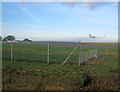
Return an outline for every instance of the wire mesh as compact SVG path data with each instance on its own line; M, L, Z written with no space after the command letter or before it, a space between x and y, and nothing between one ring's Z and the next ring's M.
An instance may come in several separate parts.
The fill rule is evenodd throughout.
M30 42L18 43L12 43L12 59L18 61L34 61L48 63L49 60L49 63L54 63L63 64L63 63L66 59L66 64L79 64L79 59L81 64L89 60L90 59L96 57L93 55L102 56L100 55L105 55L106 51L107 53L116 52L114 51L118 49L113 49L109 47L105 45L103 46L90 44L88 43L82 43L81 42L81 46L79 46L78 45L80 44L79 42L53 42L49 41L51 42L43 42L34 43ZM2 45L2 59L12 60L11 59L11 43L7 43L7 42L3 44ZM78 47L76 49L76 46L78 46ZM73 53L74 48L75 50ZM105 48L107 47L107 49Z
M50 55L49 60L50 58L50 63L57 63L62 64L67 58L70 54L75 48L78 44L79 43L71 42L50 42ZM77 60L78 62L78 53L75 52L75 54L72 54L72 55L68 60L67 62L72 63L74 63L72 62Z
M2 59L6 59L10 60L11 56L10 58L11 53L10 48L10 43L6 43L8 44L2 44Z
M81 64L86 62L90 59L94 58L96 54L97 57L97 50L95 49L91 50L85 51L81 51L81 55L80 60Z
M12 43L12 52L13 56L12 54L12 59L18 61L25 61L30 62L32 61L43 62L47 63L47 42L46 44L36 43L37 44L33 43ZM11 50L10 52L11 48L11 44L9 43L7 44L3 44L3 48L2 51L3 55L2 58L5 59L11 60Z

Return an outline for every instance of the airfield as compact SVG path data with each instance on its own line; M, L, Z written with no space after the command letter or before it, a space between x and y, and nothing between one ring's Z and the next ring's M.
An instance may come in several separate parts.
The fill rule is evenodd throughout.
M110 46L107 48L118 48L118 43L106 43L108 44L104 43L82 43L81 46L83 48L106 48L106 46ZM51 42L51 45L49 46L54 47L74 47L79 43L75 42ZM47 46L48 43L46 42L36 42L38 43L32 42L19 42L17 43L13 43L15 45L26 45L39 46ZM12 43L2 43L3 44L8 44L8 45Z
M3 80L3 90L33 90L87 90L85 89L92 90L117 90L118 88L118 43L82 43L81 46L81 51L85 52L86 51L96 49L97 51L98 58L92 58L87 60L84 64L80 65L78 65L79 61L79 49L78 47L66 63L65 65L62 65L63 61L65 60L74 49L78 43L74 43L72 42L68 43L62 42L50 42L50 46L49 47L50 49L49 64L47 64L47 58L48 43L46 42L27 42L29 43L23 42L19 43L13 43L12 45L13 55L13 59L11 62L10 49L11 43L3 42L2 45L2 60ZM83 58L84 54L81 54L81 58Z

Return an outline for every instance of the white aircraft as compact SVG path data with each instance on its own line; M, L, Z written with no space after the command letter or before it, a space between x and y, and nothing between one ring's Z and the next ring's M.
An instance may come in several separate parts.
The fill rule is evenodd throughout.
M92 36L90 33L89 36L91 38L96 38L103 37L107 37L105 36L99 36L95 37L97 36Z

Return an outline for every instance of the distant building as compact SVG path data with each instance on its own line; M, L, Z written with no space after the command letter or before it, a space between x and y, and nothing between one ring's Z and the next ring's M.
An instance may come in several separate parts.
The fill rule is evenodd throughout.
M33 40L26 39L26 37L23 41L31 42Z

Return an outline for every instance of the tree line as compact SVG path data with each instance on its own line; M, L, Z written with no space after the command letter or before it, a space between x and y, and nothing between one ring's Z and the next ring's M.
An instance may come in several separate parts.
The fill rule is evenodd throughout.
M15 36L9 35L3 38L2 37L1 35L0 37L0 41L14 41L15 40ZM30 42L33 41L26 38L22 41L28 41Z
M2 36L0 36L0 41L14 41L15 40L15 36L9 35L6 37L2 38Z

